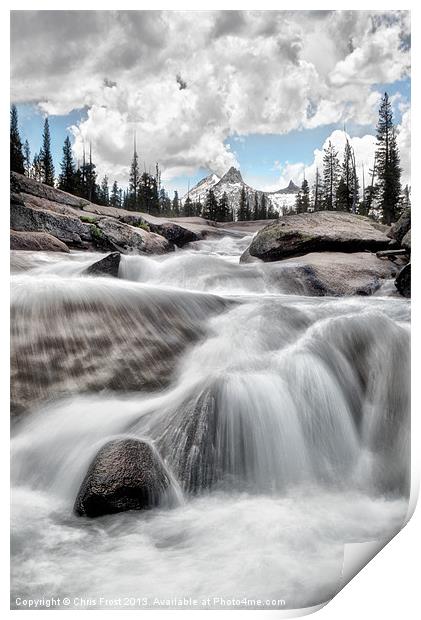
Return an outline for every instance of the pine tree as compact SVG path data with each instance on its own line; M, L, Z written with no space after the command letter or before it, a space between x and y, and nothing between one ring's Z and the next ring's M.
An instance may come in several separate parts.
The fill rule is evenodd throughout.
M316 172L315 181L313 189L313 211L319 211L322 207L322 195L323 193L321 183L320 173L318 168L316 168Z
M105 205L103 206L108 206L110 202L109 193L109 189L108 178L106 174L101 181L99 192L99 196L98 194L100 204Z
M136 209L142 211L158 216L160 212L160 205L156 179L155 177L145 171L142 174L139 181Z
M296 213L302 213L302 196L301 187L300 190L297 192L295 200L295 209Z
M171 201L167 193L164 188L160 188L159 194L160 210L161 214L168 216L171 216Z
M370 182L368 186L364 188L363 199L363 213L360 206L360 214L365 215L370 215L374 203L376 199L377 192L377 188L375 183L376 171L376 155L374 158L373 167L369 171L370 178Z
M192 202L189 196L190 195L188 195L184 203L183 210L183 215L186 217L191 217L193 214L193 207Z
M67 136L64 142L63 151L63 157L60 165L61 169L61 173L59 176L59 181L58 186L61 190L73 193L76 187L76 172L74 164L71 143L69 137Z
M327 210L332 210L336 208L336 194L339 180L340 166L338 158L338 152L329 140L328 147L324 149L323 162L323 186L324 190L323 203L323 208Z
M134 142L133 156L130 168L129 177L129 186L128 203L128 207L133 210L137 210L139 206L139 191L140 175L139 168L138 157L136 149L136 143Z
M112 188L109 201L110 206L117 208L121 207L120 198L120 191L118 187L117 181L114 180L112 187Z
M278 219L279 217L279 212L276 210L271 201L270 200L269 205L267 212L267 219Z
M250 198L249 194L247 194L246 203L245 220L249 222L252 218L252 210L250 202Z
M356 174L355 157L354 152L347 138L345 146L344 157L341 169L341 176L337 190L337 209L342 211L355 212L358 201L359 185L357 173Z
M260 205L260 210L259 219L268 219L268 214L267 201L266 194L262 193Z
M174 197L172 203L172 213L173 217L178 217L180 214L180 203L177 190L175 190L174 193Z
M217 218L216 216L217 221L221 222L225 222L230 221L230 214L231 216L229 202L226 192L224 192L218 202L217 213Z
M55 174L53 160L51 152L51 141L49 124L48 117L46 117L44 122L43 139L43 143L40 155L42 161L43 171L43 183L48 184L46 185L54 186L54 176Z
M240 221L244 221L247 219L248 203L246 191L244 186L242 186L240 197L239 205L237 215L237 220Z
M98 202L98 186L96 182L97 178L96 167L92 160L92 149L90 144L89 161L87 164L85 159L85 155L84 153L83 164L81 171L81 178L82 182L80 195L85 198L91 202Z
M203 216L204 218L212 221L216 221L217 214L218 208L218 204L214 193L212 187L207 193L204 207Z
M31 159L30 146L28 141L26 138L23 148L24 160L24 164L25 172L26 176L30 177L31 173Z
M403 192L402 201L402 209L406 209L411 208L410 191L408 184L404 188Z
M396 134L393 122L393 113L389 98L387 93L384 93L379 110L379 117L377 125L376 168L377 183L376 184L376 190L380 208L382 213L382 219L385 224L390 224L396 220L399 214L399 206L401 190L401 176L400 159L396 139Z
M31 177L35 180L39 182L42 182L44 177L43 166L43 165L40 153L34 155L33 161L31 169Z
M194 213L197 217L201 217L203 213L203 209L199 196L199 200L198 201L194 203Z
M310 207L310 193L308 181L304 178L301 188L301 212L304 213L308 212L308 211Z
M257 192L255 192L254 197L254 203L252 215L252 219L255 220L259 220L260 218L260 210L259 197Z
M18 123L18 115L16 106L13 104L11 108L10 117L10 170L21 174L25 174L25 166L24 155L22 151L22 144L19 132Z

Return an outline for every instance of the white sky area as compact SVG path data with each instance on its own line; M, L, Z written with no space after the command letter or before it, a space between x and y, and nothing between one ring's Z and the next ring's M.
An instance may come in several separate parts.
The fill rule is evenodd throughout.
M229 136L255 134L285 134L291 131L309 129L333 123L360 126L375 125L380 95L376 85L392 83L410 77L410 24L408 11L317 11L309 12L273 11L155 12L72 11L42 12L12 12L12 100L17 103L33 102L45 113L65 115L75 109L86 108L85 119L71 127L75 157L81 158L84 143L91 141L99 174L107 172L110 178L126 183L135 132L141 159L153 167L159 160L165 180L191 175L201 167L222 175L232 165L239 166L235 154L225 142ZM409 177L410 113L408 103L397 93L394 104L401 107L402 118L398 133L405 184ZM373 135L351 138L358 162L368 170L373 160ZM299 181L303 163L280 165L277 186L260 189L276 189L287 184L291 178ZM305 174L310 180L322 158L321 143L314 152L314 161ZM339 149L344 145L344 133L335 130L329 138Z

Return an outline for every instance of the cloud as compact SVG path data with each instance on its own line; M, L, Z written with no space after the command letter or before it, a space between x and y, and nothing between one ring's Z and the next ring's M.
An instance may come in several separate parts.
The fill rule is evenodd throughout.
M88 108L87 118L73 128L76 156L81 157L84 142L91 142L100 173L107 171L114 178L125 181L135 132L146 167L153 166L159 159L166 177L206 167L220 174L238 162L225 141L231 135L282 133L332 123L372 124L376 118L379 94L371 90L374 83L402 79L409 73L409 12L316 11L312 12L275 11L15 11L11 20L12 67L12 99L16 102L35 102L47 114L66 114L75 108Z

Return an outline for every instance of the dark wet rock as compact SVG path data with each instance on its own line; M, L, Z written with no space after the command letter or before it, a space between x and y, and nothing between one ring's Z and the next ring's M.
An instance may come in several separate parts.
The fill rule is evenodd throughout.
M10 250L42 251L69 252L69 249L66 244L48 233L40 232L31 232L10 230Z
M63 214L55 213L51 211L35 208L25 205L20 195L12 194L11 198L10 215L10 226L14 231L37 232L42 232L50 234L71 247L83 247L86 243L91 240L91 231L89 225L82 222L78 218Z
M281 260L293 256L299 256L313 252L360 252L366 250L375 251L389 248L394 246L395 242L391 242L386 235L387 228L374 222L368 218L348 213L325 211L321 212L291 215L280 218L259 231L241 260L246 260L248 256L256 257L266 262Z
M411 229L409 229L402 239L401 244L401 246L409 252L411 252Z
M84 270L83 275L108 276L114 277L118 277L119 268L120 260L121 256L119 252L113 252L108 255L102 259L94 263Z
M411 263L409 263L403 267L397 276L395 281L395 285L399 293L403 296L409 298L411 297Z
M404 237L408 232L411 228L411 210L409 207L404 209L399 219L396 223L392 224L391 228L388 234L389 237L397 241L401 246Z
M139 510L151 508L160 504L167 490L170 486L170 480L161 459L155 449L144 441L129 438L111 441L100 449L90 466L78 493L74 508L75 512L81 516L94 517L130 510Z
M173 222L164 222L160 224L149 224L150 230L162 236L172 243L179 247L182 247L188 243L200 240L201 236L192 231Z

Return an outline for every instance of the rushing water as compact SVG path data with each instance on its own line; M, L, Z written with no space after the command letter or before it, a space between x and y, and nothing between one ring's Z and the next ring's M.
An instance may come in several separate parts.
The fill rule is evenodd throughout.
M99 255L80 254L13 253L12 260L12 395L16 414L12 442L12 606L17 597L67 596L93 599L92 607L107 608L106 599L128 596L137 607L178 606L181 598L195 598L205 608L232 606L254 606L241 599L261 599L265 608L313 606L332 597L340 587L344 543L385 538L399 530L405 518L409 485L409 301L391 297L312 298L299 295L299 284L275 265L239 264L239 256L251 239L227 237L193 244L166 257L122 256L119 279L89 278L81 274ZM151 511L123 513L91 520L74 516L72 506L86 470L100 447L114 437L142 437L154 443L172 476L173 503Z

